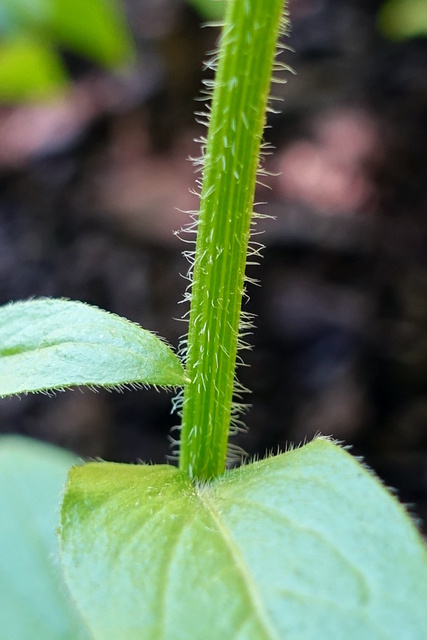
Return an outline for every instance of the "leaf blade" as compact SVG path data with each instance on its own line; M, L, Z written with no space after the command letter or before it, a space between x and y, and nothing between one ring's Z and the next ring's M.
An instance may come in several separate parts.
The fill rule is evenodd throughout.
M61 494L70 466L78 460L69 453L53 447L15 436L3 436L0 441L0 637L9 640L32 640L37 637L46 640L87 640L89 636L67 592L60 572L55 531Z
M263 633L262 626L247 607L248 595L237 588L239 581L221 560L224 554L220 541L205 510L196 509L199 501L196 491L187 478L175 468L162 465L151 467L104 463L85 465L84 470L75 468L70 477L62 511L61 542L64 574L95 638L110 640L121 637L131 640L145 637L155 640L159 638L224 638L229 626L242 627L250 614L253 630L249 638L270 640L270 636ZM198 569L194 572L186 550L203 552L206 543L211 551L205 558L205 574L200 576ZM211 575L217 565L235 588L235 595L230 601L220 582L212 583ZM85 565L92 586L88 590L86 580L74 564L72 556ZM164 497L175 504L172 515L164 511ZM113 574L111 564L102 562L101 557L108 550L109 559L115 558ZM168 536L160 530L163 518L168 520ZM124 504L133 509L117 519L117 510L124 511ZM221 620L211 602L212 595L217 606L221 606ZM107 609L101 604L107 600L115 604ZM181 606L183 596L192 613ZM181 581L181 575L186 567L186 582ZM96 526L91 526L96 512ZM149 540L156 544L147 545Z
M256 640L287 638L291 640L319 640L344 637L354 640L418 640L427 626L427 557L418 532L395 499L349 455L331 443L319 440L301 449L230 472L209 484L194 487L181 471L168 467L129 467L111 464L92 464L71 471L62 511L61 555L67 582L95 638L106 640L116 637L119 629L129 638L147 637L177 640L193 637ZM85 575L96 576L97 598L85 586ZM115 603L106 621L104 599ZM330 464L330 482L324 474ZM381 525L394 535L386 537ZM331 484L338 488L331 493Z
M80 385L114 387L129 384L153 384L163 386L179 386L185 382L184 370L178 358L167 345L154 335L125 319L84 303L58 299L40 299L8 304L0 308L0 396L7 396L24 392L42 391Z
M323 629L324 637L376 638L401 638L417 640L427 628L427 612L423 604L427 599L427 553L420 536L405 510L369 472L344 450L326 440L318 439L304 447L241 469L237 472L246 488L237 494L238 483L230 477L218 486L216 496L217 506L253 572L258 585L262 587L270 613L279 626L281 637L294 637L299 619L303 620L309 605L310 614L305 621L305 638L319 638L319 628ZM287 525L280 527L283 548L280 554L269 555L261 570L255 561L258 551L256 545L261 512L265 528L273 525L279 515L287 520ZM242 526L241 514L236 509L236 500L243 498L251 504L252 519L246 508L246 527ZM266 468L268 472L269 491L259 479ZM274 487L286 486L286 494L282 491L279 502ZM272 586L288 596L284 599L272 591ZM275 511L273 518L265 515L269 508ZM248 520L252 522L252 530L247 526Z

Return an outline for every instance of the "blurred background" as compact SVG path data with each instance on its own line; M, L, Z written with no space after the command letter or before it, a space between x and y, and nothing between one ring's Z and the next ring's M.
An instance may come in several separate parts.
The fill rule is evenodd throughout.
M282 100L280 114L270 116L265 137L277 150L265 158L265 168L277 176L268 179L269 190L260 187L255 200L269 203L257 209L276 218L258 225L265 248L262 264L249 272L263 284L251 289L246 309L258 316L251 340L255 349L245 357L250 367L240 369L240 380L252 390L252 407L245 419L249 431L233 440L252 456L309 439L319 432L345 441L407 502L416 504L415 512L427 522L427 2L423 0L289 0L292 28L282 60L296 70L286 86L274 86L273 94ZM214 48L219 33L215 27L200 29L206 20L220 17L224 3L206 0L124 0L120 5L106 0L0 0L0 303L37 296L59 296L80 299L125 316L158 333L176 346L185 328L180 319L187 264L181 255L183 246L174 234L188 219L182 211L198 208L193 194L194 168L188 158L199 154L195 140L204 132L194 119L206 55ZM64 446L83 456L119 461L165 461L171 450L168 435L179 419L170 413L171 394L152 391L114 393L73 390L50 397L40 395L0 400L0 433L20 433Z

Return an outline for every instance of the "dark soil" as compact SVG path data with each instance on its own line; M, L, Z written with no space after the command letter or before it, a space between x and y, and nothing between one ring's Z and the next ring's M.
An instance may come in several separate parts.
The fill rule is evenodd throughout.
M239 379L253 391L246 420L248 432L235 439L251 456L311 438L319 431L349 443L406 502L416 503L416 512L427 522L427 40L420 38L392 44L380 36L374 23L379 2L364 0L292 2L293 28L289 43L298 52L285 55L298 75L273 91L284 96L281 115L271 116L267 136L277 151L265 159L266 168L282 176L269 179L271 192L260 189L256 199L270 202L259 210L277 218L261 222L265 247L263 263L249 274L261 281L262 287L251 287L247 309L258 316L252 339L254 346ZM0 111L0 303L37 296L60 296L84 300L129 318L167 338L175 347L185 327L174 319L181 317L186 265L180 253L182 246L173 234L187 219L176 209L192 209L198 205L188 191L195 181L189 155L198 155L193 139L201 134L193 118L205 52L214 46L216 32L199 28L199 18L180 1L163 0L162 18L151 2L132 3L133 23L141 57L138 70L124 83L83 62L68 58L75 85L66 104L6 107ZM170 394L147 391L118 394L74 390L49 398L41 395L1 400L0 432L19 432L66 446L83 456L122 461L164 462L170 451L168 436L178 417L170 414Z

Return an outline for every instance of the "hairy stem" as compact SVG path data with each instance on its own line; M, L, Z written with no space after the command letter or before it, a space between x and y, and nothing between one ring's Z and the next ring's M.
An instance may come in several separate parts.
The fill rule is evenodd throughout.
M193 479L206 480L224 473L231 417L241 310L256 177L277 40L282 22L283 0L229 0L220 43L217 72L213 92L208 136L204 153L204 170L193 273L186 368L190 381L184 390L180 456L179 464Z

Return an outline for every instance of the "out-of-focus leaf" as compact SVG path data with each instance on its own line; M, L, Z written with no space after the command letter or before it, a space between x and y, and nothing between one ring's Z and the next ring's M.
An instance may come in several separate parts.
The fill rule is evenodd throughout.
M69 468L77 461L75 457L65 451L24 438L8 436L0 439L0 640L87 640L89 635L77 612L64 584L58 557L56 534L61 496Z
M28 39L19 39L21 40L2 41L0 45L0 100L13 101L48 98L64 86L67 80L66 73L60 60L53 50L37 41Z
M378 22L380 29L385 36L394 40L398 40L427 35L427 0L387 0L381 7L378 17Z
M117 5L113 0L50 0L50 11L48 17L48 24L53 38L77 52L90 58L107 67L113 67L125 63L132 56L132 47L129 34Z
M166 640L279 640L421 640L427 636L427 556L423 541L405 511L380 483L349 454L331 442L319 439L302 448L236 469L202 486L193 485L185 474L172 467L95 463L71 469L61 513L60 551L65 577L74 598L96 640L155 638Z
M224 17L227 0L187 0L200 14L204 18L212 20L222 19Z
M18 35L23 32L37 35L45 41L55 43L94 60L103 66L112 67L122 64L130 58L133 50L131 39L118 4L115 0L2 0L2 8L0 15L4 15L3 22L7 32L12 30Z
M1 0L0 7L0 16L5 16L6 20L0 22L0 26L4 26L14 27L14 30L27 31L31 31L40 25L44 24L49 11L49 6L53 0Z
M0 396L62 388L79 385L89 385L110 387L131 384L151 384L165 386L181 386L186 380L181 362L168 346L152 333L125 319L84 303L59 299L40 299L8 304L0 308Z
M15 19L13 14L7 6L5 6L4 2L0 2L0 32L1 36L8 35L15 32L16 28Z

